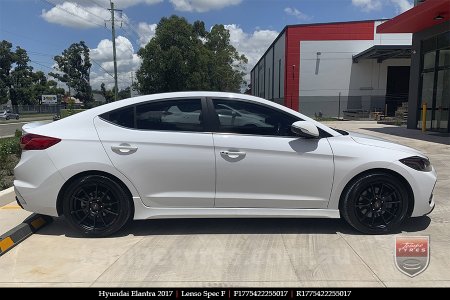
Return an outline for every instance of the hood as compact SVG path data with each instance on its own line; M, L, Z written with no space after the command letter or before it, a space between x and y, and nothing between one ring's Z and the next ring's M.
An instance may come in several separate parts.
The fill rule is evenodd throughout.
M423 157L428 157L416 149L401 145L384 139L368 135L353 132L349 132L350 137L356 142L360 144L389 149L394 150L400 151L408 153L412 155L417 155Z

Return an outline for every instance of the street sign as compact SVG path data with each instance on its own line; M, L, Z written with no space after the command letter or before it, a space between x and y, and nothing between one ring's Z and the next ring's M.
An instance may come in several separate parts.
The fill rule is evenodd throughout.
M57 95L42 95L41 105L42 104L57 104Z

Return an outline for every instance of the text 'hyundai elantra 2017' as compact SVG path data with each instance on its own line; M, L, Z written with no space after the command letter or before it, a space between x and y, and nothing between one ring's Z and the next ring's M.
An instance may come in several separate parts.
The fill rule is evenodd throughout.
M413 149L382 140L332 129L284 106L256 97L238 94L213 92L180 92L136 97L100 106L49 124L28 128L21 139L22 157L15 169L15 190L18 202L26 210L52 216L63 216L75 228L87 236L107 236L121 229L132 219L171 218L278 217L299 218L343 218L358 231L371 234L393 232L406 218L426 215L434 209L433 192L437 174L426 156Z

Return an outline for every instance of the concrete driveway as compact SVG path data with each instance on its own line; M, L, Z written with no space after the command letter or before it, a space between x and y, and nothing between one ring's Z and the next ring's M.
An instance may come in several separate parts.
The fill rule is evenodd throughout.
M388 131L379 131L391 127L378 125L373 122L338 122L332 126L378 136L420 149L429 155L440 177L435 191L436 208L430 216L407 220L399 235L430 235L431 260L428 269L416 277L410 278L398 271L394 264L394 235L374 236L358 234L341 220L311 219L233 219L161 220L135 221L124 231L113 237L100 239L85 239L80 237L60 219L44 228L0 258L0 286L164 286L194 286L211 287L220 286L251 287L270 286L315 286L319 287L362 286L450 286L450 258L448 252L450 248L450 202L450 147L447 142L450 138L430 136L433 142L402 137ZM0 226L3 214L16 215L17 224L24 218L20 209L0 209ZM419 133L401 129L404 135L413 135Z

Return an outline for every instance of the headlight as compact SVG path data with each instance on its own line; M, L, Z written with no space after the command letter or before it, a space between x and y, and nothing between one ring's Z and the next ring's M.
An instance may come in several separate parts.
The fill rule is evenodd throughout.
M400 160L400 162L401 162L407 166L418 171L429 172L433 169L432 168L429 160L426 158L421 157L417 156L414 156L406 158Z

